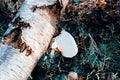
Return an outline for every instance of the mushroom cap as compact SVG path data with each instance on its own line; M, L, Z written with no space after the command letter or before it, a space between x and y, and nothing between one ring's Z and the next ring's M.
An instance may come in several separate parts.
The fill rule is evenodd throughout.
M69 71L68 78L67 80L78 80L78 74L75 72L71 71L70 73Z
M77 45L74 39L71 34L67 32L64 30L62 30L60 35L59 35L53 39L54 41L51 47L55 50L61 52L61 53L64 57L68 57L69 58L73 57L77 54L78 50Z

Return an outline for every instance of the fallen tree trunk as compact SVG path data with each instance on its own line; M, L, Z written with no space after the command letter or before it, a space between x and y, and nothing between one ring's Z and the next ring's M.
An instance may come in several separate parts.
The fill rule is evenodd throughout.
M27 80L27 79L35 66L37 62L40 58L47 50L51 40L53 36L56 31L57 26L56 25L58 21L58 19L57 18L59 9L55 9L56 0L25 0L23 4L18 12L15 17L9 25L11 27L9 27L1 41L0 46L0 80Z

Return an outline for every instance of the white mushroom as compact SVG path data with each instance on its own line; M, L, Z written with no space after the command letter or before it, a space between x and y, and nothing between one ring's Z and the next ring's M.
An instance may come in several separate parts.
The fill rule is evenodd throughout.
M78 80L78 74L75 72L71 72L73 71L69 72L67 79L68 78L67 80Z
M74 39L71 34L67 32L64 30L62 30L60 35L59 35L53 39L53 44L52 42L51 48L55 50L55 51L59 51L64 57L68 57L69 58L73 57L77 54L78 50L77 45Z

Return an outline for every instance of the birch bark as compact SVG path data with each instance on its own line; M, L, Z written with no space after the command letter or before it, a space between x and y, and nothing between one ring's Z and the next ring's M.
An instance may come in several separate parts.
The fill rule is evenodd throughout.
M27 80L27 79L35 66L37 62L44 53L46 52L52 38L55 32L57 27L56 26L58 20L57 19L56 10L52 9L55 7L48 8L47 6L52 5L56 3L56 0L25 0L18 12L10 24L8 29L5 34L0 43L0 80Z

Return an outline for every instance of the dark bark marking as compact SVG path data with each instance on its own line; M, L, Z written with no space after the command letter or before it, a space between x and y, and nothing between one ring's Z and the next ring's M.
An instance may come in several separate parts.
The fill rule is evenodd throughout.
M10 33L4 36L3 39L3 43L13 46L15 48L20 49L20 52L24 52L26 49L26 53L25 56L27 53L27 56L31 54L33 51L31 50L33 49L29 47L31 46L29 46L24 42L23 42L21 38L22 34L22 29L30 28L29 29L31 28L30 24L23 21L22 20L19 15L15 20L15 21L10 23L14 26L16 26L16 28L10 31Z
M26 54L24 55L28 56L32 53L32 49L29 47L27 47L26 52Z
M10 22L14 25L15 25L22 20L20 16L19 16L13 21L15 22Z
M17 27L18 27L22 28L20 29L29 28L30 30L31 26L30 24L23 21L22 22L22 18L19 16L14 20L16 21L10 23Z
M26 48L27 47L25 42L23 42L20 47L20 52L23 52Z

